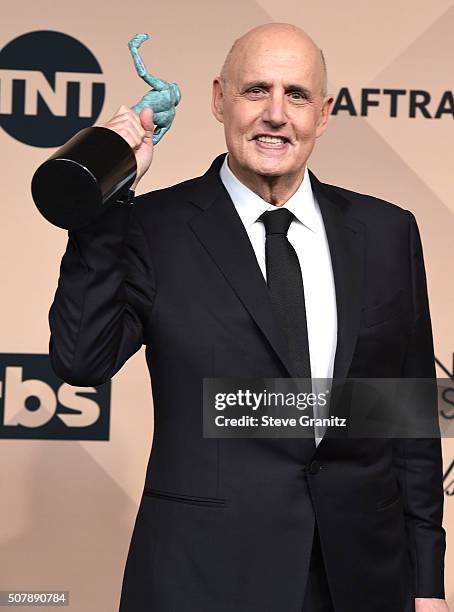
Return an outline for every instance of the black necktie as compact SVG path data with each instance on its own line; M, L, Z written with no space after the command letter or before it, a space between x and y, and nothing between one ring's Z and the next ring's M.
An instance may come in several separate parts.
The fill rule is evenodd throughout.
M264 223L266 231L266 243L265 247L266 257L267 283L269 288L272 304L287 340L289 356L295 368L298 378L311 378L311 371L303 284L300 266L296 252L286 236L294 215L288 209L282 208L276 210L263 213L260 218Z

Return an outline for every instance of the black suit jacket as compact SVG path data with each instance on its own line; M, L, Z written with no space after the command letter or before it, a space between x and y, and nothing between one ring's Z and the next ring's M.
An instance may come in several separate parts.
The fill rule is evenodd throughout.
M156 430L125 572L121 605L121 612L170 611L225 612L301 612L315 519L318 525L326 568L336 612L402 612L408 596L443 597L444 532L442 528L442 466L439 440L361 440L323 439L317 449L306 439L209 439L202 436L202 378L207 377L288 377L294 374L255 255L241 221L218 175L223 156L218 157L204 176L138 197L133 206L113 206L89 228L71 232L62 262L59 284L50 313L50 355L55 372L71 385L99 385L112 377L129 357L145 343L147 363L152 379ZM434 354L422 251L416 222L412 213L381 200L321 183L310 173L311 183L323 216L333 264L338 316L338 333L334 377L434 377Z

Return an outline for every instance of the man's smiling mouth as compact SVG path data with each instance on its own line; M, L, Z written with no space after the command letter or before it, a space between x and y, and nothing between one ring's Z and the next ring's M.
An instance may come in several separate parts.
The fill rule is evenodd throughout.
M277 154L286 152L291 144L289 139L285 136L279 135L259 134L253 138L253 140L257 149L262 151L271 153L273 152Z
M264 135L257 135L254 139L260 142L271 144L284 144L289 142L288 138L284 136L274 136L268 135L262 134Z

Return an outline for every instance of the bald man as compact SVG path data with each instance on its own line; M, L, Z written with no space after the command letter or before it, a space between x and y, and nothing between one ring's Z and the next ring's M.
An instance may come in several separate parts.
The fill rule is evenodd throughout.
M312 438L203 438L202 388L203 378L413 378L435 377L433 345L421 243L413 214L382 200L321 183L306 166L316 140L325 131L334 97L327 94L326 68L321 50L303 30L288 24L267 24L251 30L235 42L213 84L212 112L224 128L227 152L216 158L204 176L134 198L132 205L116 204L88 228L70 232L58 287L50 313L52 365L59 376L71 384L96 386L110 379L144 343L153 386L155 424L153 444L126 565L120 605L120 612L446 612L443 578L442 474L440 440L338 439L314 432ZM152 162L152 112L146 108L138 116L124 106L105 126L119 133L134 149L138 167L134 189Z

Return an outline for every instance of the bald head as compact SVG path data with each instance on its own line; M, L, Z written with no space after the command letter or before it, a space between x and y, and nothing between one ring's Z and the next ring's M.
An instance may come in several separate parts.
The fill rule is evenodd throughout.
M237 69L247 57L253 56L259 48L283 45L292 46L303 52L307 62L313 64L313 70L318 73L320 84L320 92L322 97L327 96L327 71L323 51L318 47L310 36L300 28L294 25L285 23L269 23L255 27L244 34L234 42L226 57L220 73L220 78L224 85L234 76Z
M307 161L314 147L316 139L324 133L334 98L326 94L326 74L323 57L320 49L304 31L294 25L279 23L271 23L254 28L239 38L229 52L222 68L221 74L213 79L212 98L212 111L216 119L223 124L228 152L228 165L238 179L268 202L275 204L285 202L296 190L303 179Z

